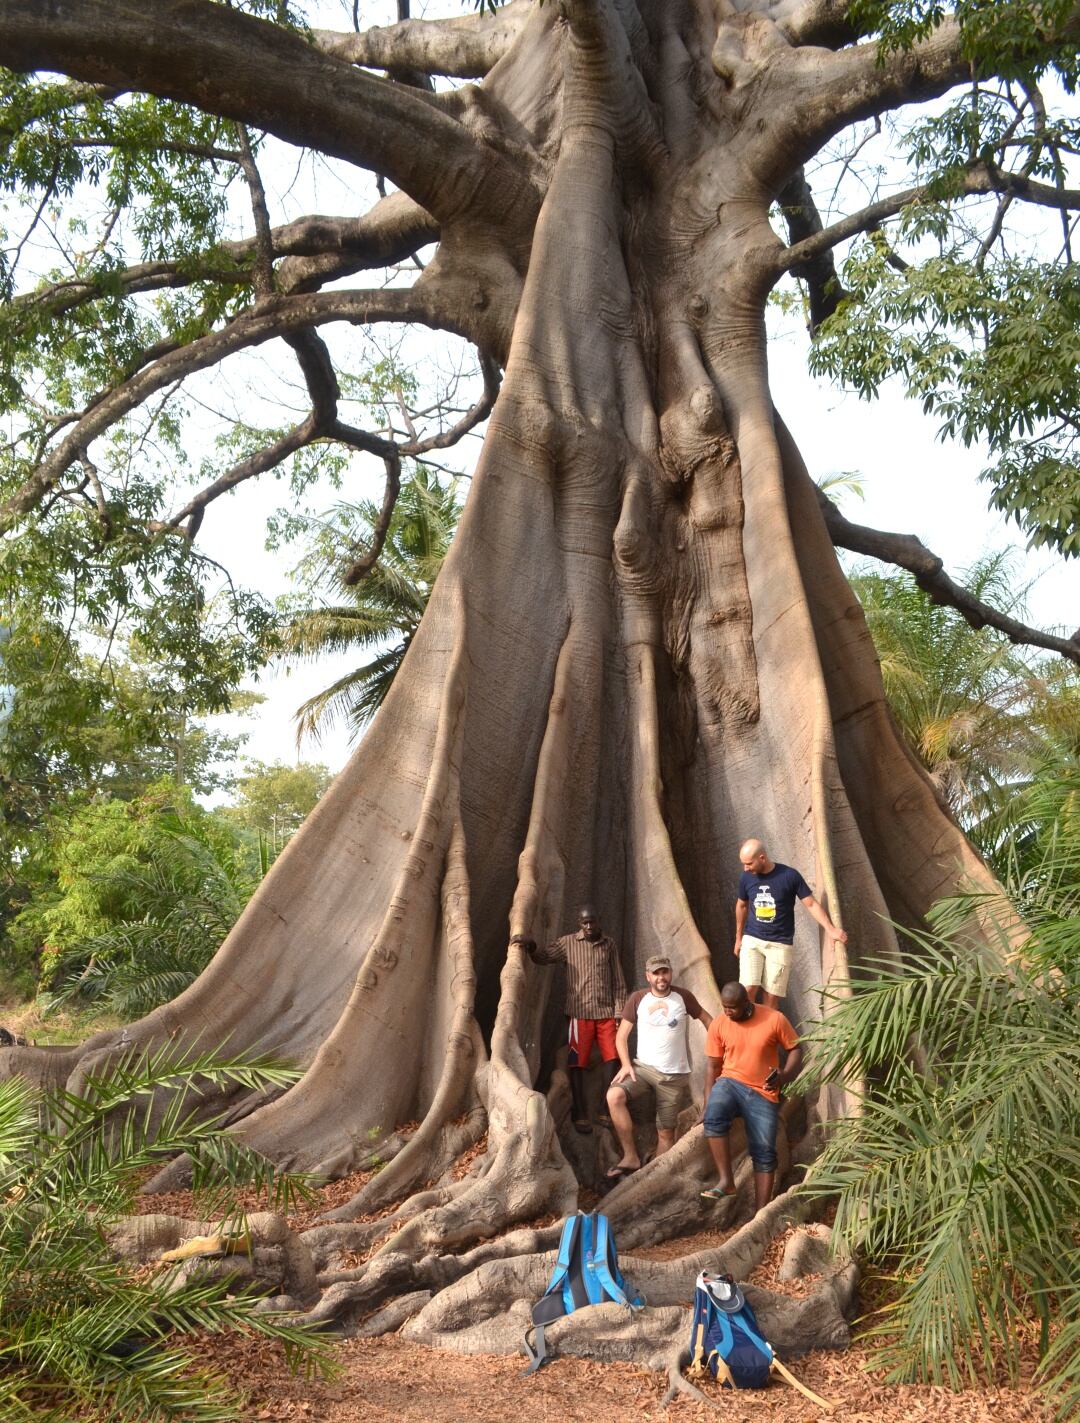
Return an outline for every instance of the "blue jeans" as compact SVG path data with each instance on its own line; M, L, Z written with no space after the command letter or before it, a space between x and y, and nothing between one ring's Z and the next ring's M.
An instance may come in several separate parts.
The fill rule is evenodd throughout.
M720 1078L715 1083L709 1095L704 1117L704 1135L709 1138L726 1136L735 1117L741 1116L744 1122L750 1156L756 1173L774 1171L778 1161L775 1147L779 1107L755 1090L731 1078Z

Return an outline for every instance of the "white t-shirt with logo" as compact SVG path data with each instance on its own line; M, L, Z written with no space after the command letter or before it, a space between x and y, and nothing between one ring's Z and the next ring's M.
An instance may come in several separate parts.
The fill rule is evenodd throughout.
M700 1015L701 1005L693 994L672 984L668 994L660 996L647 989L639 990L629 996L624 1005L622 1015L623 1020L635 1024L638 1033L635 1060L666 1074L684 1074L691 1071L687 1048L687 1030L689 1019Z

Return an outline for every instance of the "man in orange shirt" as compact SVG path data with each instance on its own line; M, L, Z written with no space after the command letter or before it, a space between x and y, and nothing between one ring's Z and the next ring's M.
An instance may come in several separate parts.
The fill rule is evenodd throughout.
M707 1034L706 1055L704 1133L718 1173L718 1185L700 1193L710 1200L735 1194L728 1134L735 1116L742 1116L754 1171L756 1210L761 1211L772 1197L777 1157L775 1148L780 1088L796 1079L803 1065L803 1052L794 1029L782 1012L752 1001L743 985L730 981L721 991L721 1011L712 1021ZM779 1048L786 1049L786 1062L781 1069Z

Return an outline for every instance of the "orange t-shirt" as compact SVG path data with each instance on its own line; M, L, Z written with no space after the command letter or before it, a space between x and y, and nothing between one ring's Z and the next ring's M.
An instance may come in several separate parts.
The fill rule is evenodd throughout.
M790 1050L798 1045L798 1036L787 1018L781 1012L757 1003L752 1015L742 1022L729 1019L722 1010L713 1018L707 1035L706 1052L709 1057L722 1059L721 1077L731 1078L752 1088L772 1102L779 1101L779 1089L768 1091L763 1084L770 1070L779 1066L779 1046Z

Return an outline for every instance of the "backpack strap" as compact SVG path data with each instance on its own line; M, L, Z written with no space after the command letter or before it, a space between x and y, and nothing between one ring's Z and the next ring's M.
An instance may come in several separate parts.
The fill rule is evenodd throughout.
M523 1376L527 1376L539 1370L547 1359L545 1339L545 1324L538 1324L526 1331L523 1344L526 1353L530 1360L528 1367L523 1372ZM530 1334L535 1335L535 1346L530 1343Z
M694 1378L703 1372L705 1365L705 1344L707 1335L709 1316L709 1303L704 1291L698 1287L695 1292L694 1309L689 1347L690 1363L687 1372Z
M577 1247L582 1217L576 1214L567 1218L564 1223L556 1263L543 1299L558 1292L563 1301L564 1307L561 1313L569 1313L580 1304L588 1301L574 1297L582 1290L580 1280L576 1278L577 1291L571 1286L571 1273L579 1277L581 1272Z
M639 1293L629 1296L615 1260L615 1251L608 1218L603 1214L598 1214L595 1218L597 1222L597 1242L592 1267L599 1284L607 1295L616 1302L631 1310L642 1308L644 1301Z
M771 1367L810 1401L827 1412L832 1412L836 1405L824 1399L815 1393L797 1379L774 1354Z
M523 1346L530 1362L525 1374L535 1373L546 1360L545 1327L556 1319L572 1312L575 1307L588 1302L585 1292L581 1259L580 1236L583 1217L579 1214L567 1217L563 1226L556 1263L546 1292L532 1308L533 1325L526 1331ZM530 1335L534 1336L536 1344L530 1343Z

